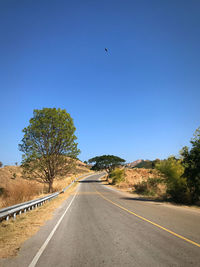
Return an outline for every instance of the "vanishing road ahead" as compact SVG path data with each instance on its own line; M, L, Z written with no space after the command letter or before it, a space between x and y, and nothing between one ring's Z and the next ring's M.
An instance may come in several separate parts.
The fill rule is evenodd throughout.
M25 244L19 256L11 261L7 262L7 266L51 267L86 266L94 267L101 266L200 266L200 210L183 207L179 207L163 203L151 201L146 201L135 198L130 194L117 192L109 189L99 181L100 175L93 175L79 183L79 185L74 193L56 212L56 217L52 220ZM50 233L57 223L57 228L48 239ZM65 215L60 219L65 211Z

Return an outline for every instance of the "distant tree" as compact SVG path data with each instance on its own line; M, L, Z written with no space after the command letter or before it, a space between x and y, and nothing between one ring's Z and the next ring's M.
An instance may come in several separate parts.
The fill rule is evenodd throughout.
M143 160L135 166L132 168L141 168L150 169L154 169L157 163L161 162L160 161L159 159L156 159L152 161L148 160Z
M83 162L86 164L88 164L88 162L86 161Z
M152 167L153 169L156 168L156 164L160 163L160 159L156 159L152 161Z
M18 166L18 162L15 162L15 165Z
M77 139L74 133L76 129L69 113L64 110L53 108L44 108L41 110L34 110L33 116L30 120L29 126L23 129L24 135L19 148L23 153L22 167L23 169L24 177L28 179L34 179L40 182L47 183L49 187L49 192L51 192L53 188L53 182L56 176L62 177L70 171L73 165L74 160L80 152L75 141Z
M200 126L195 132L194 137L191 141L192 146L190 150L188 147L183 147L181 153L183 161L183 164L185 168L184 175L187 179L187 183L192 197L192 202L196 202L196 201L200 200Z
M135 168L139 168L152 169L152 161L148 160L142 160L140 163L133 167Z
M0 169L3 165L3 164L0 160Z
M109 172L111 171L118 166L122 165L125 161L125 160L119 157L112 155L101 155L103 156L99 156L89 159L88 162L90 163L94 163L93 167L91 168L94 170L105 170Z

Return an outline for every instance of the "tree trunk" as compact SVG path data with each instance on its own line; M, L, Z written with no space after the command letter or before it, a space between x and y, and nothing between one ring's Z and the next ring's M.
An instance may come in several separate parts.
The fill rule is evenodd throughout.
M53 181L49 181L49 184L48 193L51 193L53 190Z

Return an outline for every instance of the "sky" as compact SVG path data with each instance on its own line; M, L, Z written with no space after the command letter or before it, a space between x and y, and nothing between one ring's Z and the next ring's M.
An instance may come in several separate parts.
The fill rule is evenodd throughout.
M78 157L83 161L95 156L106 154L111 154L119 156L130 162L139 159L147 159L152 160L156 158L164 159L171 155L177 155L183 146L189 146L194 132L200 125L200 1L196 0L119 0L84 1L50 0L0 0L0 116L1 120L0 133L0 160L5 165L12 165L16 162L21 163L21 154L17 148L23 136L22 129L28 125L34 109L41 109L45 107L67 109L74 121L77 139L81 153Z

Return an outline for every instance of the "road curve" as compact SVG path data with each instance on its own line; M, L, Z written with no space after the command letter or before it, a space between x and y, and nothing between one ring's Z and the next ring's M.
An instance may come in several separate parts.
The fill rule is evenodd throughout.
M174 206L152 201L143 201L133 197L129 194L119 193L109 189L103 185L99 180L100 175L93 175L80 182L76 192L58 209L53 219L32 238L26 242L18 257L8 260L2 262L3 266L52 267L102 266L200 266L200 212L190 209Z

